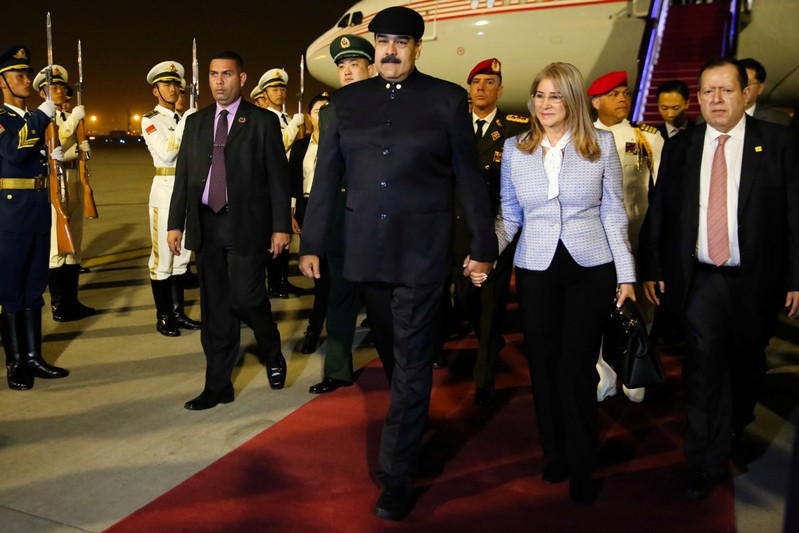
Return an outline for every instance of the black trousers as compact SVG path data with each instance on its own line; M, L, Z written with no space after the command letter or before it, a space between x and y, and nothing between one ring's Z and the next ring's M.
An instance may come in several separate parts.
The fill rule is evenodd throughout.
M240 321L244 321L253 331L258 344L266 360L274 360L281 352L280 334L272 316L270 303L265 286L265 268L267 253L252 255L240 255L232 246L234 229L226 209L215 215L208 207L201 207L200 219L202 236L202 247L196 254L196 262L200 284L202 322L201 339L207 362L205 389L214 392L222 392L232 387L231 380L232 371L239 356L240 340Z
M516 267L516 284L522 318L526 353L528 358L537 418L544 454L551 460L567 465L572 476L589 473L595 468L597 459L598 410L596 398L598 376L595 366L604 324L613 308L616 283L615 265L611 263L593 267L582 267L575 262L563 244L559 244L551 265L545 271L532 271Z
M458 299L476 334L479 343L474 373L475 387L493 390L495 382L496 372L500 352L504 344L502 329L507 306L517 239L507 246L498 259L495 268L481 288L475 287L470 278L462 275L464 255L457 255L453 273Z
M17 312L29 308L41 308L44 304L43 294L48 282L49 272L50 233L21 233L5 231L6 228L0 228L0 308L4 312Z
M684 310L683 324L688 351L683 364L683 379L688 423L684 443L684 449L689 468L703 469L712 475L726 473L726 462L731 449L733 432L741 432L745 425L754 420L754 412L766 366L765 348L776 324L776 312L769 316L756 316L742 300L742 281L737 269L719 268L698 264Z
M362 283L362 287L374 334L379 343L392 346L392 363L381 351L384 367L389 366L391 398L382 433L380 446L378 479L383 486L411 487L414 471L415 460L422 446L422 437L427 418L432 385L432 362L435 351L441 296L445 286L441 283L422 285L403 285L383 283Z

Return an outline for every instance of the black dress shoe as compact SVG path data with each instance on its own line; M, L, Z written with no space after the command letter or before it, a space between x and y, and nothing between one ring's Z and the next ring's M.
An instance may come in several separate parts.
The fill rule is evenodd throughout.
M474 401L475 405L480 406L487 406L491 404L494 399L494 394L493 390L486 388L482 388L478 387L475 391L475 396Z
M234 392L232 388L222 392L215 392L204 390L200 395L184 404L184 408L190 410L204 410L212 408L221 403L225 405L234 401Z
M587 505L593 504L598 495L598 491L597 486L589 473L580 475L570 476L569 481L569 494L573 503Z
M544 468L542 472L542 480L550 484L558 484L569 478L567 467L561 462L556 460L548 463Z
M320 334L316 332L310 331L306 331L304 335L305 335L301 348L300 352L303 354L310 354L315 352L318 346Z
M343 387L349 387L353 383L330 377L325 377L321 382L314 385L309 388L309 393L314 394L321 394L335 391L337 389Z
M266 368L267 375L270 386L273 390L278 390L284 388L287 370L287 365L285 359L282 354L279 354L277 361L267 361Z
M711 493L714 486L726 478L728 474L712 475L703 470L696 469L689 471L682 485L682 495L686 498L692 500L701 500L706 498Z
M184 314L179 312L173 313L171 318L173 323L177 328L182 329L196 330L201 329L201 322L193 320Z
M409 513L413 506L413 501L412 490L400 487L385 487L381 493L376 503L374 511L375 515L384 520L399 521L405 518Z
M52 307L52 312L53 320L59 322L68 322L77 321L87 317L96 315L97 313L95 309L84 305L79 302L74 303L76 304L70 305L63 304Z

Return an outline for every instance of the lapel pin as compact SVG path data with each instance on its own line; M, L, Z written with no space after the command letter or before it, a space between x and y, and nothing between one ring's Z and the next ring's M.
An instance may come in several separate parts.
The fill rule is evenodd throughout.
M500 133L496 131L495 131L493 132L492 133L492 140L496 141L500 136Z
M239 117L238 120L238 122L243 124L244 123L246 122L246 118L244 117Z
M762 146L756 146L755 149L756 152L762 152L763 150Z

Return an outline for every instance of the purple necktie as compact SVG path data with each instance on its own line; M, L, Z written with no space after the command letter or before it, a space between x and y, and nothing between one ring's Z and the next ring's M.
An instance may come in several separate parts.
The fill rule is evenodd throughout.
M220 112L214 139L209 188L208 201L209 207L216 213L223 209L227 203L226 182L226 171L225 166L224 151L228 133L227 109Z

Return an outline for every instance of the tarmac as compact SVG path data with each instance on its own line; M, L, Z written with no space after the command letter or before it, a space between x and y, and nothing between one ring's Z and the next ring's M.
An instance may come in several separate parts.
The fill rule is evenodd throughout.
M101 218L85 222L83 264L92 270L81 276L80 300L98 310L98 315L76 322L54 323L45 305L43 325L45 359L71 370L68 379L36 381L33 390L21 392L0 388L0 532L100 532L178 484L311 400L308 388L322 377L324 342L316 353L304 356L298 352L312 304L312 295L271 300L289 367L286 388L276 392L269 388L263 366L252 353L255 341L248 327L241 330L244 364L234 372L235 402L205 411L189 412L182 405L203 389L205 363L198 331L184 331L182 336L170 339L157 333L147 266L149 244L147 204L152 176L152 161L143 143L138 146L95 146L91 166L94 192ZM799 440L795 431L799 420L799 327L784 318L769 350L769 373L756 421L747 430L747 457L735 475L736 531L757 533L799 531ZM377 356L372 346L359 346L367 331L359 327L356 337L355 366L359 368ZM199 291L195 289L186 292L187 315L200 320ZM297 238L292 240L292 282L310 289L312 282L300 276L296 266Z

